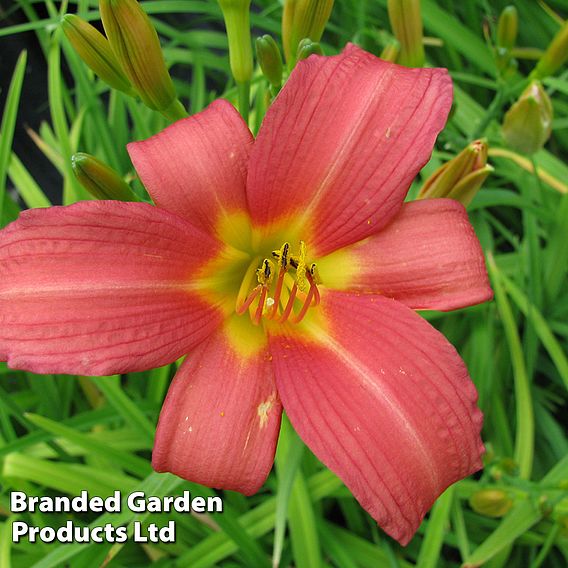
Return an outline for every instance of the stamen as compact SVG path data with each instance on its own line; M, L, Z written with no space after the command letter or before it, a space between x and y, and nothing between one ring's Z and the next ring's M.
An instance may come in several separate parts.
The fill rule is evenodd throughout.
M316 286L311 282L310 288L303 305L299 313L291 319L291 322L295 324L300 323L304 318L308 310L311 306L315 293L314 291L317 290ZM308 278L311 280L311 277Z
M264 307L267 294L267 286L262 286L261 294L259 302L256 309L255 314L252 320L254 325L259 325L261 320Z
M283 313L279 319L278 318L278 323L282 323L286 322L291 313L298 289L297 283L295 281L290 294L287 304Z
M307 288L306 277L306 246L304 241L300 241L299 250L300 248L299 254L291 256L291 264L295 267L296 271L296 280L298 288L301 292L306 292Z
M259 286L255 287L249 296L241 304L237 305L235 312L239 315L241 315L247 311L253 302L259 294L263 286Z
M293 323L298 323L303 320L309 308L320 304L320 295L317 285L321 282L315 262L308 265L305 241L300 241L298 254L291 254L289 242L284 243L280 249L272 251L271 255L275 262L266 258L260 262L260 257L256 257L248 267L238 293L236 304L236 313L240 315L249 310L253 325L259 325L263 317L274 320L279 323L283 323L289 320ZM297 299L301 304L300 312L295 314L294 305ZM275 284L273 284L275 273L278 266L278 273ZM255 275L258 283L254 288L252 288ZM291 275L289 268L294 270L295 274ZM256 307L252 308L256 301Z
M282 289L285 273L286 275L286 269L280 268L279 274L277 279L273 302L272 309L267 316L269 319L273 319L276 315L278 310Z
M316 281L313 276L313 271L310 270L310 272L307 277L310 284L310 293L312 293L313 299L311 305L313 307L319 305L321 299L319 291L317 287ZM315 267L315 263L311 266Z
M260 257L255 257L251 262L248 267L238 292L236 302L236 312L241 315L246 309L246 308L240 311L244 302L247 301L247 297L249 297L249 291L251 286L258 267L258 263L260 262Z

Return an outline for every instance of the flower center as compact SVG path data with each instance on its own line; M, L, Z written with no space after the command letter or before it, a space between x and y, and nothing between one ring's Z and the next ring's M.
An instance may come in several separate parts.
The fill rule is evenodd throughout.
M259 325L263 317L281 323L288 321L295 323L301 322L310 308L319 305L320 297L317 285L321 283L316 264L312 263L308 264L305 243L300 241L298 253L293 255L288 242L284 243L280 249L272 251L272 259L259 257L253 259L246 272L239 290L236 302L236 313L241 315L248 311L254 325Z

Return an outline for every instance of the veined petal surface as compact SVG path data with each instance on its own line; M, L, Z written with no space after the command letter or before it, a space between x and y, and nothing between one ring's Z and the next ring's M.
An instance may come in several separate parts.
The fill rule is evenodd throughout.
M350 44L341 55L330 57L313 56L299 63L266 115L251 154L247 185L247 197L254 225L269 233L274 226L293 225L318 257L368 236L387 224L399 209L414 177L429 158L437 135L444 125L452 102L452 85L446 69L410 69L385 62Z
M180 215L196 226L209 231L218 231L226 227L222 222L236 213L246 214L246 199L245 188L248 158L253 141L252 134L237 111L228 101L221 99L214 102L203 111L195 115L178 121L147 140L127 144L128 151L138 174L156 205ZM242 229L237 226L235 238Z
M28 210L0 233L0 357L12 367L42 373L59 373L103 375L142 370L170 363L186 353L214 330L222 319L221 309L205 299L196 287L195 280L203 266L222 250L220 243L177 216L147 204L101 201L80 203L66 207Z
M153 453L153 466L158 471L168 471L188 480L216 488L239 491L247 495L253 494L262 486L272 467L281 418L281 404L278 398L265 337L261 328L253 328L249 321L234 317L188 355L174 379L161 412Z
M323 281L327 286L340 289L380 294L397 300L414 309L451 310L480 303L491 299L492 295L484 260L483 252L463 206L456 201L449 199L433 199L405 203L392 221L379 232L358 243L340 250L320 260L318 266Z
M295 429L317 457L340 477L358 500L386 532L403 544L409 541L433 502L449 485L479 469L483 448L479 434L483 417L475 404L477 395L463 362L447 340L412 310L393 300L371 295L356 295L328 290L322 296L321 315L307 323L303 334L291 326L272 330L269 339L278 390L284 407Z

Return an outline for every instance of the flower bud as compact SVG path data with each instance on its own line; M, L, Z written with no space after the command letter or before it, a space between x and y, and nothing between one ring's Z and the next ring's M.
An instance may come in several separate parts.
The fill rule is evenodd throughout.
M270 35L265 35L258 38L255 43L257 58L260 66L263 73L270 83L275 89L279 89L282 82L283 63L279 47Z
M98 199L103 200L140 201L120 175L111 168L93 156L85 153L77 153L72 156L72 168L76 177L83 187L93 196Z
M472 495L469 501L471 507L475 512L488 517L496 518L504 516L511 508L513 504L513 500L504 491L495 489L485 489L478 491Z
M122 70L107 39L93 26L76 15L67 14L62 18L61 26L66 37L74 49L84 62L104 81L111 87L135 97L136 92Z
M136 0L100 0L99 4L102 22L107 36L114 53L124 72L136 89L143 102L150 108L167 113L179 110L175 107L179 105L173 84L165 63L157 34L149 18L140 6ZM181 109L177 113L180 119L183 115Z
M425 56L423 42L423 27L420 8L420 0L388 0L387 7L392 30L400 45L400 54L397 61L402 65L410 67L423 67L425 60Z
M502 72L507 71L511 62L511 50L515 47L518 29L518 14L517 10L514 6L510 5L502 11L498 21L496 49L495 53L498 69Z
M553 111L551 101L539 81L533 81L522 94L505 115L502 129L504 137L508 145L514 150L522 153L533 154L541 149L551 135Z
M545 52L541 57L536 67L531 76L536 79L542 79L554 74L568 59L568 19L563 26L553 39Z
M231 71L236 82L242 84L247 83L252 79L253 67L252 42L250 32L250 6L251 0L218 0L223 14L228 38L230 63Z
M291 50L292 29L294 24L294 16L296 7L298 0L284 0L284 3L282 19L282 38L284 54L286 61L290 62L292 57Z
M518 29L518 12L514 5L509 5L502 11L498 21L497 34L497 46L509 50L513 49L515 47Z
M387 61L395 63L397 61L400 51L400 43L396 40L392 40L384 47L379 57L385 61Z
M334 0L285 0L282 29L284 49L286 60L292 67L295 62L300 41L305 38L309 38L315 43L319 42L332 11Z
M297 53L296 60L299 61L306 59L311 55L315 54L318 55L323 55L323 51L319 43L315 42L308 38L304 38L299 44Z
M467 206L472 200L487 177L494 170L487 162L488 150L486 142L482 140L476 140L470 144L459 154L436 170L425 183L419 192L419 199L430 198L452 198Z

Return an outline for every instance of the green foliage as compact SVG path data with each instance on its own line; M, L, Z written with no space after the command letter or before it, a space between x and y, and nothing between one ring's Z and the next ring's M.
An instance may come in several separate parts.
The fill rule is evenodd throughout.
M381 533L335 475L318 462L286 423L273 471L261 493L249 498L225 492L225 513L208 515L154 514L150 520L164 526L172 518L179 527L175 545L10 544L11 523L21 517L9 513L9 491L22 490L34 495L77 494L83 489L102 495L139 489L153 495L168 495L188 489L199 495L214 495L214 491L151 470L150 453L159 410L175 366L119 377L103 378L38 376L0 366L0 566L50 568L61 566L125 566L196 567L270 566L273 558L279 566L356 568L492 566L561 568L568 563L568 443L567 439L568 339L568 166L566 162L568 146L568 73L565 68L543 82L554 108L551 141L531 159L513 153L504 145L499 126L506 111L527 85L527 78L562 25L541 4L530 0L496 1L422 0L427 65L448 67L455 83L455 109L422 179L479 136L487 137L492 172L468 210L488 258L496 301L450 314L423 314L451 340L466 362L480 395L479 404L485 415L483 437L488 449L483 473L455 485L439 499L408 548L402 548ZM168 119L119 91L112 91L84 65L58 28L62 11L77 12L86 22L99 20L97 0L76 0L56 5L52 0L17 0L8 11L22 11L28 22L0 27L2 45L26 30L35 32L44 54L48 80L44 97L52 115L31 136L59 173L64 204L89 197L73 176L70 157L79 150L97 156L127 180L140 198L147 198L137 181L125 150L127 141L148 137L168 125ZM158 32L181 102L193 114L221 95L236 103L240 94L231 75L221 11L217 2L201 0L164 0L141 2ZM0 137L0 225L5 225L17 216L21 207L46 207L51 203L27 169L25 156L16 156L12 144L26 67L26 53L14 62L12 83L4 98ZM326 54L335 54L350 40L377 54L393 40L387 17L387 0L337 0L321 43ZM511 3L520 15L518 37L505 67L495 59L497 16ZM471 509L468 498L481 489L504 490L515 502L503 518L484 517ZM251 21L256 36L269 33L280 42L281 3L275 0L254 0ZM251 82L251 127L256 131L273 91L257 67ZM148 515L125 511L118 515L74 515L73 520L82 525L123 524L131 528L134 521L150 522ZM31 513L21 519L40 526L62 524L68 516ZM549 7L568 18L568 0L549 0Z

